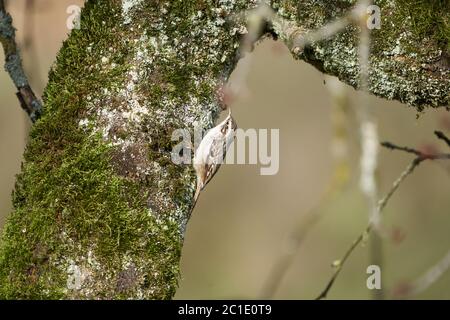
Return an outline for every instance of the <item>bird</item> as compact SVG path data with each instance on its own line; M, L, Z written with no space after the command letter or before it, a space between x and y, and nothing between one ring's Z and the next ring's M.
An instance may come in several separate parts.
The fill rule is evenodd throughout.
M197 179L196 184L196 189L192 206L188 216L188 219L190 217L199 197L200 193L212 179L219 169L225 158L228 150L236 135L237 125L231 113L230 107L229 110L228 117L220 123L207 132L201 141L198 147L195 151L193 161L193 166L195 170Z

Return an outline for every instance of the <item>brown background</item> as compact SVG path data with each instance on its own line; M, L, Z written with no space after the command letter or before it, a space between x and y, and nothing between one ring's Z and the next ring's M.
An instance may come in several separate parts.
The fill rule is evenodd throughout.
M286 235L297 221L316 205L332 174L331 143L332 133L330 116L331 102L324 75L305 63L293 60L287 51L272 41L267 41L257 47L252 55L251 66L246 82L248 90L234 101L232 105L234 115L240 128L280 128L280 170L276 176L260 176L258 165L224 165L201 197L188 228L182 259L182 278L176 298L256 298L260 293L262 284L276 258L285 247ZM388 293L400 282L415 279L440 259L449 250L450 200L449 164L443 163L425 163L401 187L387 207L385 224L389 229L396 228L406 236L400 244L385 238L385 264L382 268L383 282ZM327 206L322 220L312 231L297 254L293 265L282 282L275 298L302 299L314 298L324 286L331 273L330 263L339 257L368 221L363 198L358 189L358 160L357 127L351 129L352 184L342 195ZM22 153L25 146L29 124L14 95L14 87L3 70L0 75L0 226L11 210L10 195L13 188L15 174L19 172ZM66 28L67 6L84 2L79 0L37 0L31 30L34 46L24 50L24 62L37 92L41 93L45 85L47 72L68 32ZM432 134L434 129L441 129L450 116L445 110L429 110L416 121L416 113L402 104L372 97L371 102L379 121L381 139L414 146L437 144ZM349 298L365 299L370 297L370 291L366 288L367 246L356 249L330 294L330 298L344 299ZM384 193L410 160L409 156L382 150L380 157L379 186ZM450 271L418 298L450 299ZM9 1L20 41L23 45L24 9L25 0ZM354 89L347 88L353 102L353 107L359 108Z

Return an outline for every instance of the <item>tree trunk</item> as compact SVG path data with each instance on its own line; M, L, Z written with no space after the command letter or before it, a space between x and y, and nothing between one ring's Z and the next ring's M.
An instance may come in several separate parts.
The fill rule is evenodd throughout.
M255 6L255 1L227 0L160 1L126 0L96 1L87 1L82 13L81 29L73 31L59 53L44 95L44 114L33 128L13 197L14 209L4 229L0 249L0 298L103 299L137 298L148 299L171 299L175 293L179 276L179 263L184 234L195 189L195 173L190 165L175 165L171 160L171 149L180 142L171 140L173 130L186 128L192 133L195 126L207 129L213 126L220 112L222 87L238 62L240 39L245 31L246 11ZM426 106L441 106L449 103L448 32L438 23L420 23L421 29L415 29L413 20L421 17L406 18L407 10L395 3L409 4L409 1L381 1L382 29L374 31L369 91L380 96L405 102L420 110ZM271 3L278 16L267 23L264 33L282 39L295 52L294 56L310 62L324 72L338 76L343 81L358 88L357 28L350 26L328 40L312 44L300 52L295 50L293 37L320 26L343 14L352 5L347 2L280 0ZM441 10L435 14L445 26L449 10Z

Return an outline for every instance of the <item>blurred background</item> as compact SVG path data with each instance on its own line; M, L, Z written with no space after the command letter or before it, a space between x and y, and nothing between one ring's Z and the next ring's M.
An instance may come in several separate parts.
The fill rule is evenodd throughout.
M333 177L334 160L332 154L335 131L333 127L336 103L332 93L336 83L304 62L294 60L283 46L270 39L258 45L248 61L250 68L244 80L245 88L232 102L233 114L240 128L280 129L280 171L274 176L261 176L258 165L224 165L202 194L188 227L181 264L182 277L176 299L259 298L273 264L289 247L288 234L318 206ZM386 298L392 298L392 292L419 277L444 257L450 248L450 174L449 163L426 162L400 187L384 212L387 235L383 240L384 261L381 271ZM333 271L331 263L340 257L367 224L368 217L365 200L358 188L359 158L358 124L353 116L360 100L352 88L344 86L342 91L349 99L347 152L351 177L350 181L336 196L320 206L318 223L312 226L272 297L278 299L313 299L322 291ZM41 94L46 84L48 71L63 41L68 35L66 24L68 6L84 4L79 0L15 0L7 3L16 27L26 69L36 93ZM30 125L15 96L15 89L6 73L2 69L0 79L0 228L11 210L11 195L16 175L19 171ZM450 115L444 109L428 111L418 117L415 110L399 103L371 97L370 102L379 122L380 139L411 146L446 149L433 137L433 131L437 129L450 133ZM369 299L372 292L366 288L369 245L357 247L329 294L330 299ZM380 150L378 175L380 194L384 195L412 158L407 154ZM436 299L450 299L450 272L447 272L424 292L411 298ZM4 61L3 53L0 53L0 61Z

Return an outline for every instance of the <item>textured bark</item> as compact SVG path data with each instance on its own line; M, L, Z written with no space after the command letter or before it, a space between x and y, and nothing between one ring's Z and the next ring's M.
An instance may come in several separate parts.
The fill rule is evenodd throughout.
M245 15L239 14L255 6L251 1L212 0L174 1L111 0L107 1L88 1L83 9L80 30L74 30L63 46L50 75L44 98L45 105L43 117L34 125L14 194L14 209L4 229L0 249L0 298L125 298L170 299L176 291L179 274L179 261L187 219L195 187L195 175L190 165L175 165L171 160L170 151L179 142L171 139L173 130L183 128L193 131L194 125L210 129L219 114L221 101L220 89L238 62L240 38L245 31ZM370 89L375 94L404 101L420 109L428 105L436 106L448 104L448 67L445 63L446 42L440 38L431 39L427 49L416 45L408 46L404 55L394 54L381 44L398 36L394 34L375 43ZM272 5L282 19L270 21L265 31L291 45L293 32L318 27L350 8L351 2L289 1L273 1ZM358 72L356 48L358 34L353 26L332 39L311 45L299 57L357 87ZM423 62L433 59L439 51L441 64ZM387 10L394 10L391 2L384 1ZM421 37L412 35L410 41L422 41Z

